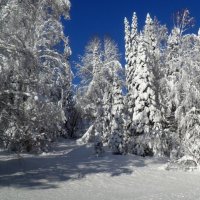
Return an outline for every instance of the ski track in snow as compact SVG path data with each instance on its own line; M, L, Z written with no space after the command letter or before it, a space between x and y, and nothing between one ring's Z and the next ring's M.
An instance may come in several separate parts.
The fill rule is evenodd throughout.
M58 143L50 153L46 153L39 156L24 154L19 158L15 155L7 153L3 151L0 152L0 200L60 200L150 200L200 200L200 171L189 172L179 171L169 171L163 170L167 160L163 158L144 158L132 155L125 156L113 155L108 151L101 157L97 157L93 154L93 150L92 146L86 145L78 145L73 141L63 141Z

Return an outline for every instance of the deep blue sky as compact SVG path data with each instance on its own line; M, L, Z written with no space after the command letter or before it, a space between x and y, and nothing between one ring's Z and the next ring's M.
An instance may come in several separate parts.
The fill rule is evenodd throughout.
M152 17L156 16L162 24L166 24L170 29L173 25L172 17L174 12L185 8L189 9L191 14L196 20L195 27L191 31L196 33L200 25L200 0L71 0L72 7L71 8L71 20L64 23L65 29L66 34L69 35L70 40L70 44L72 51L71 61L77 61L78 55L83 54L84 48L88 41L92 36L97 34L102 37L106 34L110 35L118 44L120 51L122 55L122 63L124 64L124 22L124 17L127 17L130 21L132 17L132 13L135 11L138 17L139 27L143 26L147 12L149 12Z

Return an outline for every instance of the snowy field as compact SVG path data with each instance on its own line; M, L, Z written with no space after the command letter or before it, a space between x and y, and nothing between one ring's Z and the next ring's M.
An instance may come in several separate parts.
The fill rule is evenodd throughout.
M91 146L78 145L73 141L68 142L64 141L57 144L52 152L38 156L24 154L19 158L15 155L10 155L2 151L0 153L0 200L177 200L181 199L190 200L196 200L200 199L200 172L196 171L191 172L177 171L168 171L164 170L166 160L153 158L144 158L130 155L130 156L111 155L108 151L104 156L97 158L93 153Z

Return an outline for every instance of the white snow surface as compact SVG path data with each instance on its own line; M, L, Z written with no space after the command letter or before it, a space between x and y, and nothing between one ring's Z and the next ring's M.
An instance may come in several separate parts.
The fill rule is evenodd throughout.
M200 180L200 171L187 172L183 171L169 171L165 170L167 159L145 157L145 158L132 155L125 156L123 155L113 155L107 151L103 156L97 157L93 152L93 147L88 145L77 145L75 141L64 140L56 144L50 153L44 153L40 156L23 154L19 157L4 151L0 151L0 200L90 200L180 200L200 200L199 186Z

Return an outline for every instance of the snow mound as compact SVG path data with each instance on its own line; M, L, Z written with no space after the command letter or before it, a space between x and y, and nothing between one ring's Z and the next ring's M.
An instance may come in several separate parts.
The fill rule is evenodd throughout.
M189 156L183 156L183 157L177 160L176 160L169 162L169 163L166 168L168 170L179 170L190 171L197 170L199 168L198 165L197 161L195 161L195 159L193 157Z
M77 142L77 144L81 145L89 143L95 140L94 127L94 125L91 125L84 135L79 139L75 142Z

